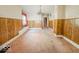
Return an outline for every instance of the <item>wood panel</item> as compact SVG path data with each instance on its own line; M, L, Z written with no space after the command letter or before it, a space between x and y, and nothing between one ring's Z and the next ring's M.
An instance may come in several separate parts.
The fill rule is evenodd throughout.
M63 32L64 28L63 30L64 24L64 20L63 19L59 19L58 21L57 19L57 34L59 35L63 35Z
M77 19L78 21L79 19L73 18L75 19L71 18L73 19L57 19L53 20L53 24L52 21L49 21L49 27L53 27L54 32L58 35L63 35L73 41L77 43L78 45L79 43L79 24L78 27L75 23ZM79 23L79 21L76 22Z
M22 24L22 20L20 20L16 19L15 22L15 31L17 32L21 30L23 26Z
M41 22L42 21L30 20L32 21L28 21L28 24L30 28L41 28L42 27Z
M0 44L1 46L3 42L4 44L8 39L8 34L7 23L6 24L7 20L8 19L2 18L0 18Z
M75 26L77 25L75 23L76 19L71 19L69 20L65 20L65 21L64 25L65 23L64 28L64 36L65 36L76 43L79 44L79 26Z
M57 32L57 20L53 20L53 29L56 34Z
M22 21L18 20L17 22L17 19L11 18L0 17L0 45L3 44L18 34L19 31L22 27Z
M55 19L57 20L53 20L53 28L55 33L59 35L63 34L63 32L64 20L62 19Z
M64 35L70 39L72 39L72 35L73 25L73 20L65 20L64 27Z
M17 33L17 31L15 31L15 20L11 19L8 19L7 21L8 33L8 39L10 39L16 35Z
M73 31L72 34L72 40L78 44L79 44L79 26L74 25Z
M1 29L0 30L0 46L2 42L1 43L2 39ZM0 20L0 28L1 28L1 18Z
M53 20L49 20L48 23L50 24L48 24L50 28L53 28Z
M41 28L42 27L40 19L39 21L35 21L35 23L34 27L37 28Z
M29 23L28 24L30 28L34 27L34 21L32 20L27 22Z

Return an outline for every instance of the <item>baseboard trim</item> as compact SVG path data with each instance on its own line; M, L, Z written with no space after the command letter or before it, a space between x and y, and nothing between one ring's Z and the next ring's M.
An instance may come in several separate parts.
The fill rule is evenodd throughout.
M78 44L64 36L63 37L63 38L74 46L79 49L79 44Z
M4 47L9 46L10 43L14 41L24 33L28 30L28 27L24 27L20 32L19 30L19 34L8 41L0 46L0 50L2 50Z
M75 47L79 49L79 44L78 44L66 37L62 35L57 35L57 37L61 37L64 38L64 39Z
M78 44L66 37L62 35L58 35L54 33L55 36L57 37L61 37L71 44L75 47L79 49L79 44ZM54 30L52 28L49 29Z

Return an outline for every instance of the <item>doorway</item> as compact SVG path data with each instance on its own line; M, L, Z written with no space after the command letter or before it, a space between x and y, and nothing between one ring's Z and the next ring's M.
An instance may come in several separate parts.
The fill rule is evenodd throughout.
M47 28L47 17L44 17L44 28Z

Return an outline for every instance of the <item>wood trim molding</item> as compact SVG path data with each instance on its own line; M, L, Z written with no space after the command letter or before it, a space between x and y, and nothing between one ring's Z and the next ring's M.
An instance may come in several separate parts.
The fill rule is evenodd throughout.
M55 36L57 37L61 37L62 38L71 44L75 47L79 49L79 44L76 43L70 39L65 36L61 35L58 35L54 33ZM52 28L49 29L54 30Z

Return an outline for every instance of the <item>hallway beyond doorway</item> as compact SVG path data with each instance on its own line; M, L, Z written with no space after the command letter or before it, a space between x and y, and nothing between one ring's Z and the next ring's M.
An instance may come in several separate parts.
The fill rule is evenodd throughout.
M54 35L53 31L52 31L49 29L33 29L35 28L31 29L27 32L22 35L22 36L18 38L13 42L10 44L11 48L8 48L10 49L6 52L15 53L19 53L23 52L28 53L28 52L33 53L31 52L38 53L42 52L43 54L43 52L45 53L49 52L51 53L55 52L53 53L57 52L55 53L60 52L79 52L79 50L63 39L62 38L58 38Z

